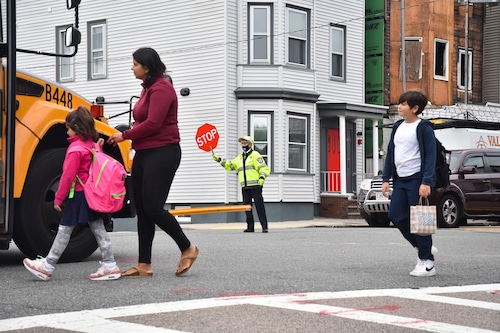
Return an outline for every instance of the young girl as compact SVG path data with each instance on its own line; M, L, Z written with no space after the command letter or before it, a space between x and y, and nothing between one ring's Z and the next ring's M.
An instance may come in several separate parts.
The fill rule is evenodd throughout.
M73 230L77 224L88 224L96 239L102 255L101 267L88 277L92 280L112 280L117 279L121 276L120 271L114 259L110 241L105 228L102 215L90 209L87 204L81 183L75 180L77 175L84 184L87 180L92 157L91 152L83 150L73 151L66 154L63 166L63 170L58 189L55 195L54 209L63 213L56 237L46 258L39 256L35 261L25 258L23 262L26 269L42 280L49 280L53 273L55 266L68 244ZM65 124L69 138L70 147L79 146L92 148L96 147L94 140L98 139L98 134L94 126L94 120L88 109L80 107L67 115ZM68 198L69 193L74 185L74 194L72 198ZM98 144L101 148L105 140L99 138ZM63 210L61 206L68 197Z

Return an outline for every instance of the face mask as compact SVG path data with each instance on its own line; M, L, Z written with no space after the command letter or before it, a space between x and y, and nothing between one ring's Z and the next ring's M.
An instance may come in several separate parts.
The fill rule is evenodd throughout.
M250 146L242 146L242 148L244 152L248 152L251 148Z

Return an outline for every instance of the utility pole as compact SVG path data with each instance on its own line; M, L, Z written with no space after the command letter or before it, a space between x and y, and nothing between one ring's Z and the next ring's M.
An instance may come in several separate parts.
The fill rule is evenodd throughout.
M406 92L406 66L405 45L405 22L404 18L405 8L405 1L401 0L401 41L402 45L401 50L402 54L401 55L401 66L402 66L401 70L402 76L401 75L402 81L402 92Z

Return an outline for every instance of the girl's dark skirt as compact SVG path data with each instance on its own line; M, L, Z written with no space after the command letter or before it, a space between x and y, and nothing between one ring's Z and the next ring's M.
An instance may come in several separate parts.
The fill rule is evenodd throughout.
M79 224L86 224L93 221L102 218L102 214L94 211L89 208L83 191L74 192L74 197L70 199L65 200L63 210L63 215L60 224L66 226L75 226Z

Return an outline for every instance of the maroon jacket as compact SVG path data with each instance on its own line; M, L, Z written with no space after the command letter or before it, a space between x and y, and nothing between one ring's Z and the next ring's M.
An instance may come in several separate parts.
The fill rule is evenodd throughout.
M139 150L159 147L180 142L180 138L177 115L178 109L178 102L176 93L171 83L162 76L159 76L149 87L142 83L143 89L139 99L134 106L133 115L135 122L132 129L124 131L123 138L132 140L132 145L134 149Z

